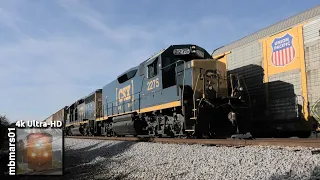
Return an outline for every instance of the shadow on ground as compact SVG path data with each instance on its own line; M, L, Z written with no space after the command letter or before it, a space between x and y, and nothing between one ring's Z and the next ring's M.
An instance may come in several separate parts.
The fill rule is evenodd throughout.
M294 173L293 171L289 171L282 175L273 175L268 179L273 180L290 180L288 179L292 180L299 179L298 177L294 177ZM305 180L320 180L320 166L316 166L312 171L311 173L310 171L310 177Z
M84 179L88 180L89 179L122 179L128 176L130 174L123 174L119 173L117 177L110 177L106 176L108 173L108 167L112 161L111 158L114 157L119 156L131 147L135 142L123 141L125 142L117 142L114 144L106 145L98 147L101 142L84 148L73 150L65 150L64 156L64 176L55 176L57 177L51 176L52 177L46 176L37 176L39 177L31 176L24 176L19 179L50 179L54 180L59 179L80 179L78 180ZM100 157L102 161L95 159ZM90 163L95 160L97 162Z

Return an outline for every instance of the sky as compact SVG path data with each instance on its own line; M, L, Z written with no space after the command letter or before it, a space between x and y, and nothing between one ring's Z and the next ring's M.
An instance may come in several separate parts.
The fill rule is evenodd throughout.
M318 5L317 1L277 0L260 1L246 0L239 1L229 0L201 0L197 1L185 0L134 0L96 0L92 1L68 0L0 0L0 114L8 117L11 122L18 120L43 120L63 107L68 105L113 81L118 75L145 60L153 54L173 44L196 44L204 48L210 53L215 49L299 13Z

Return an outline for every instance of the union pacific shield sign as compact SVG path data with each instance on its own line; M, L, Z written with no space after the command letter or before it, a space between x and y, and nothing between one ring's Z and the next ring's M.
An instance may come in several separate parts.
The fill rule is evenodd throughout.
M279 67L283 67L289 64L294 60L295 56L295 49L293 45L293 36L292 36L288 33L283 36L279 38L275 38L272 42L271 47L272 45L272 52L271 61L273 65Z

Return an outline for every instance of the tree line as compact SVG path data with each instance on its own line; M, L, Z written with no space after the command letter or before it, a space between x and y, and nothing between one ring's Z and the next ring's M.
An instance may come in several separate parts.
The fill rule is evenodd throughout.
M9 122L8 118L4 115L0 115L0 127L8 127L9 126Z
M9 119L4 115L0 115L0 148L1 150L4 144L4 141L7 140L7 133L8 127L12 126L13 122L12 124L9 123Z

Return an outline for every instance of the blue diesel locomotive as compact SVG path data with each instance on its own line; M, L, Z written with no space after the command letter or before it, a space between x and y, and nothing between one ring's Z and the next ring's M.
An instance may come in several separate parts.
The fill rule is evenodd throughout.
M182 136L203 137L224 137L236 134L244 134L249 132L250 116L250 109L248 105L241 97L244 89L240 85L240 79L234 75L227 75L225 64L212 58L206 50L196 45L172 45L167 48L154 55L143 62L139 66L131 68L119 76L113 81L107 85L84 98L76 102L67 108L67 116L65 126L66 134L71 135L78 133L84 135L108 135L106 136L145 135L163 137L167 136L172 137ZM84 111L84 115L78 114Z

